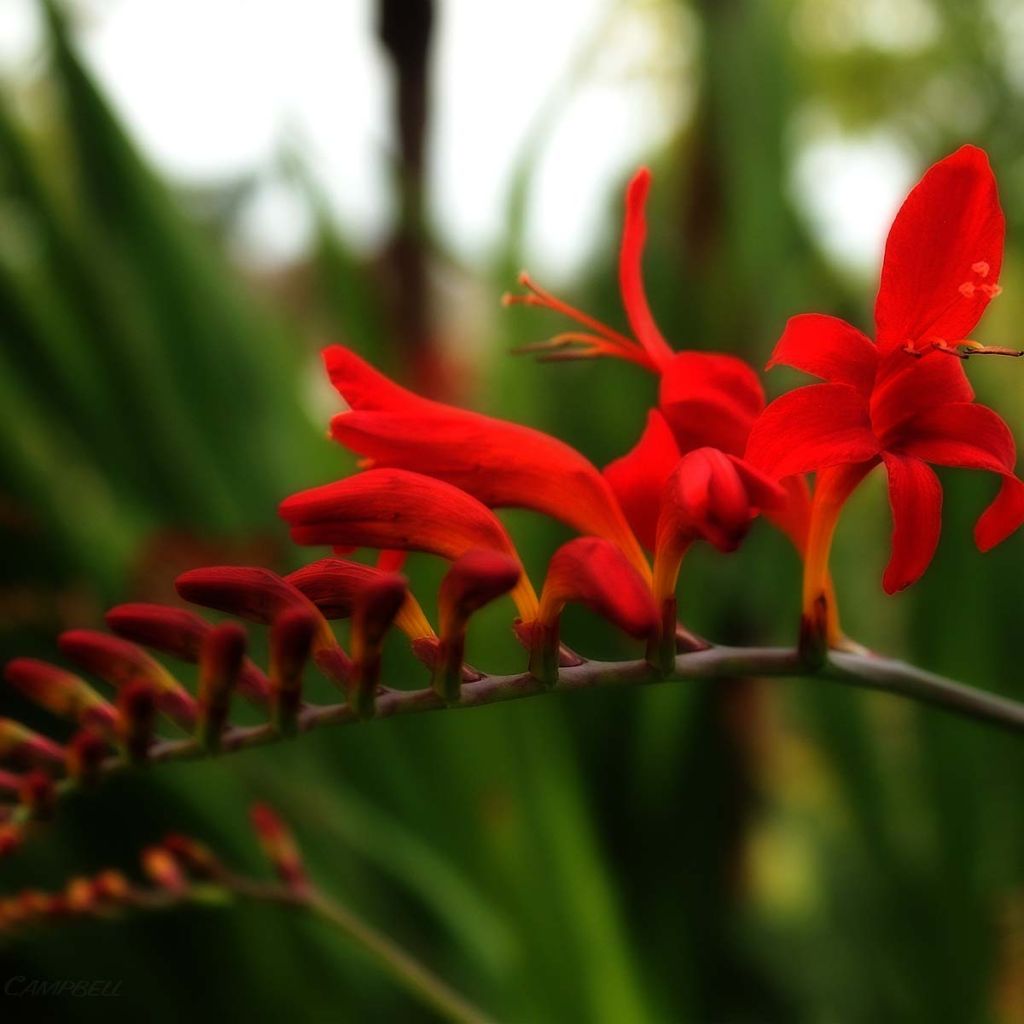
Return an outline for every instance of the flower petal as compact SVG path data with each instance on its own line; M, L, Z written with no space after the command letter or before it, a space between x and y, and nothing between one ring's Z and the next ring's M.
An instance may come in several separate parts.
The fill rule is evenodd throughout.
M883 576L883 587L889 595L900 591L916 581L923 573L932 560L938 543L941 527L942 490L938 478L925 462L917 458L885 452L882 457L888 472L889 496L893 519L892 554Z
M672 358L673 352L658 328L649 307L643 282L642 257L646 236L645 204L651 180L650 170L642 167L634 176L627 187L625 218L619 260L620 288L625 309L632 331L656 367L661 367Z
M731 454L742 455L753 422L763 409L765 400L762 387L754 369L741 358L716 353L682 352L676 354L663 370L658 403L671 428L681 453L700 447L714 447Z
M878 363L878 352L872 341L851 325L839 318L818 314L804 314L789 319L765 369L778 365L787 365L829 382L847 384L866 394L870 392Z
M606 466L603 472L636 535L648 550L654 550L660 498L665 482L680 457L680 453L667 422L658 410L650 410L643 434L632 450Z
M292 537L299 544L319 545L323 544L426 551L453 561L472 548L484 548L519 558L510 538L492 511L474 497L449 483L405 469L372 469L348 478L294 494L282 502L278 512L290 524ZM523 619L533 619L537 601L525 573L513 593Z
M963 361L938 352L932 352L919 358L897 349L883 358L880 364L870 404L872 422L879 437L886 441L897 434L905 422L925 410L957 402L970 402L975 396L964 369Z
M802 387L781 396L770 404L753 425L746 454L746 459L756 467L779 478L833 466L868 461L879 452L879 443L871 430L864 398L855 388L844 384L819 384Z
M938 337L952 343L968 337L983 313L998 282L1003 255L1005 224L999 201L996 182L985 153L974 146L964 146L930 168L908 196L895 219L888 235L875 311L878 343L883 350Z
M935 464L963 468L988 470L1000 474L1013 473L1016 461L1016 446L1008 426L994 411L985 406L971 402L958 402L930 409L918 415L906 424L901 431L900 451Z
M976 544L981 551L986 552L1004 540L1024 523L1024 484L1014 476L1006 476L996 497L977 522L974 533Z
M642 574L649 573L643 553L610 487L590 461L564 442L531 428L423 399L404 391L336 346L329 357L333 383L355 410L335 416L330 426L333 438L378 466L408 469L449 483L492 508L513 507L532 509L553 518L582 533L601 536L617 544ZM349 387L349 373L356 383ZM409 399L395 397L400 392Z
M565 604L569 601L583 603L630 635L639 638L651 635L658 626L658 614L649 587L616 547L602 538L582 537L571 540L558 549L550 560L543 590L538 620L546 625L556 620Z

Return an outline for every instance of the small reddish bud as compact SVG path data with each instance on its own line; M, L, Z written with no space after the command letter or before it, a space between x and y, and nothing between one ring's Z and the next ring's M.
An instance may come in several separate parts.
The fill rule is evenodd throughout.
M121 872L112 869L108 869L101 872L92 879L92 884L95 897L102 905L117 905L127 901L131 893L131 886L127 879Z
M188 890L188 881L176 859L169 850L161 846L150 846L141 853L141 865L144 873L156 886L174 895L181 895Z
M114 708L77 675L43 661L31 658L15 658L4 667L4 679L29 700L58 716L71 718L83 727L87 725L109 733L113 732L116 726L116 713Z
M66 769L69 776L85 785L90 785L96 781L101 765L109 750L108 742L103 735L91 729L82 729L72 737L67 746Z
M311 600L327 619L344 619L350 617L368 585L393 573L380 565L371 566L344 559L328 558L309 564L284 578ZM433 637L433 631L420 606L411 593L407 591L403 604L395 618L395 625L414 641L422 637Z
M523 573L518 562L501 553L475 548L455 561L442 581L439 594L441 641L433 681L434 690L449 703L458 701L463 675L463 666L466 626L471 615L488 603L513 589Z
M108 611L105 618L110 629L121 637L162 652L190 663L198 663L203 640L214 627L199 616L185 609L150 603L129 603L120 605ZM269 698L269 684L267 678L247 657L243 662L238 678L238 690L243 697L258 705L265 705Z
M357 715L362 718L372 717L375 711L375 700L380 671L381 646L387 632L403 604L408 593L405 579L397 574L385 573L367 585L354 609L351 638L353 662L348 692L350 702Z
M291 889L301 890L308 887L308 880L300 852L292 834L272 808L263 803L255 803L250 810L250 820L264 854L270 862L282 882Z
M65 755L63 747L12 719L0 718L0 761L12 762L19 765L31 766L58 763L63 763Z
M42 770L35 769L23 776L19 790L19 799L22 805L33 819L46 819L51 817L56 805L56 792L53 778Z
M96 896L92 879L84 876L75 876L66 883L64 895L66 906L70 912L81 914L88 913L94 910L96 905Z
M285 733L294 732L301 700L303 673L310 656L317 628L316 619L303 608L292 607L284 610L274 621L270 633L270 677L273 697L274 719L278 729Z
M199 732L200 742L207 748L213 750L217 749L228 718L231 694L242 667L246 646L246 634L244 628L232 623L212 628L203 640L199 661L199 698L200 719Z
M564 605L570 601L584 604L628 634L639 639L648 637L657 629L658 615L647 585L637 571L616 546L601 538L581 537L568 542L556 551L549 564L536 623L529 637L531 652L530 668L535 677L551 683L557 677L558 655L558 624Z
M118 695L117 704L119 715L119 737L129 759L136 763L146 759L155 734L155 722L157 707L157 696L152 686L148 681L138 680L123 686Z
M305 612L314 623L314 648L317 665L336 683L344 685L347 672L347 661L327 621L314 604L294 586L272 571L259 567L217 566L192 570L179 576L174 583L179 594L188 601L264 624L272 624L284 611L296 610Z
M164 667L140 647L119 637L87 629L65 631L57 640L61 652L87 669L119 688L133 681L142 680L148 682L155 694L159 710L184 728L190 730L196 725L197 709L194 699Z
M172 834L165 837L161 844L192 877L207 880L215 879L224 875L224 869L219 859L206 845L190 837L179 834Z

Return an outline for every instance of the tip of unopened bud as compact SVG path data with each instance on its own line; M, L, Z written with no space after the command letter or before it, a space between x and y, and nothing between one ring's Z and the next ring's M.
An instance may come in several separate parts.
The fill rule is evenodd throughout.
M158 887L176 895L186 892L188 886L188 882L178 862L172 853L164 847L159 845L146 848L141 855L141 866L147 877Z
M204 844L190 837L179 834L170 834L163 839L161 845L182 866L194 877L204 879L213 879L223 874L223 866L213 852Z
M67 746L66 768L70 777L86 784L93 782L108 751L109 747L105 738L93 729L85 728L76 733L69 742Z
M152 685L144 680L137 680L127 684L118 692L117 707L119 714L119 731L121 740L131 760L143 760L146 756L153 738L157 704L157 695Z
M292 834L275 811L266 803L254 803L250 809L250 821L262 849L281 880L290 888L297 889L307 887L308 881L301 856Z
M290 608L283 611L274 619L271 629L272 656L277 673L290 679L301 672L309 658L317 629L317 623L313 615L301 608Z

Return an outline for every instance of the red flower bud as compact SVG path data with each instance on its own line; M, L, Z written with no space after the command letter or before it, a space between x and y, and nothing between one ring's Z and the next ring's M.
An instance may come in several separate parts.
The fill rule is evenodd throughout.
M482 549L472 549L455 561L442 581L439 594L439 607L441 630L441 645L433 682L435 690L448 702L457 702L462 679L466 626L471 615L491 601L513 589L519 581L522 571L518 562L501 553Z
M204 844L190 837L179 834L170 834L162 840L161 845L192 877L207 880L217 879L224 875L224 867L214 853Z
M109 750L108 741L99 733L89 728L85 728L76 733L67 745L66 768L68 776L84 784L90 784L95 781L101 765Z
M190 663L198 662L203 639L208 635L213 626L202 618L185 609L150 603L128 603L114 607L107 612L105 618L108 627L121 637L162 652ZM247 657L243 662L238 678L238 689L241 695L258 705L265 705L269 697L269 682L264 674Z
M473 497L450 484L417 473L396 469L373 469L337 482L294 494L281 503L280 514L290 524L293 539L299 544L324 544L424 551L452 560L476 547L500 552L520 561L511 540L493 512ZM531 620L536 614L536 597L524 573L513 594L522 617Z
M189 884L178 862L169 850L161 846L150 846L141 853L141 866L147 877L159 888L165 890L173 895L181 895L187 891Z
M326 558L310 564L286 576L285 580L309 598L327 619L344 619L350 617L356 604L367 587L376 580L391 575L392 571L344 559ZM420 606L409 591L395 619L395 624L412 640L422 637L433 637L433 632Z
M372 717L375 710L375 699L380 670L381 646L387 632L405 602L408 592L405 579L397 574L385 573L366 586L354 610L351 637L353 665L349 684L349 701L360 718Z
M10 719L0 718L0 760L27 766L40 766L53 763L62 764L65 756L64 750L61 746L18 722Z
M250 810L251 823L263 851L283 883L291 889L300 890L308 888L308 880L300 852L292 834L273 809L263 803L255 803Z
M82 726L91 726L101 731L112 734L116 728L116 710L77 675L43 661L31 658L16 658L6 664L4 671L4 679L28 699L56 715L73 719Z
M647 584L615 546L600 538L584 537L570 541L558 549L550 561L540 603L539 613L535 623L525 623L520 632L531 648L531 672L545 681L553 681L557 673L558 639L558 623L564 605L571 601L586 605L630 635L639 638L646 638L657 629L658 616Z
M117 703L120 718L119 723L119 733L121 741L130 760L135 761L145 761L154 738L157 703L157 695L151 683L145 680L136 680L122 687L118 694Z
M93 630L78 629L63 632L58 639L58 646L63 654L120 689L132 681L144 680L152 688L160 711L186 729L191 730L196 723L197 707L194 699L181 685L168 670L141 648L123 639Z
M314 640L317 665L335 682L343 685L347 675L348 661L341 649L327 621L314 604L297 589L272 571L259 567L217 566L192 570L179 576L174 583L179 594L188 601L264 624L271 624L284 610L295 609L304 611L314 624Z
M243 663L246 644L246 634L244 628L232 623L228 623L211 629L203 639L199 660L199 701L200 743L211 749L217 749L228 718L232 690L238 679Z
M294 731L301 700L303 673L311 653L317 629L317 619L303 607L290 607L281 612L272 624L270 634L270 678L272 690L275 722L281 731L287 733Z

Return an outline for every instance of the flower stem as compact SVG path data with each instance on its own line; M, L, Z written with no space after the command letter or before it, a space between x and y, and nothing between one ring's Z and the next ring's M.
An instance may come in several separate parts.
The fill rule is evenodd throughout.
M350 910L314 888L297 901L299 905L336 927L360 947L388 974L410 994L448 1020L462 1024L488 1024L492 1019L475 1006L402 948Z

